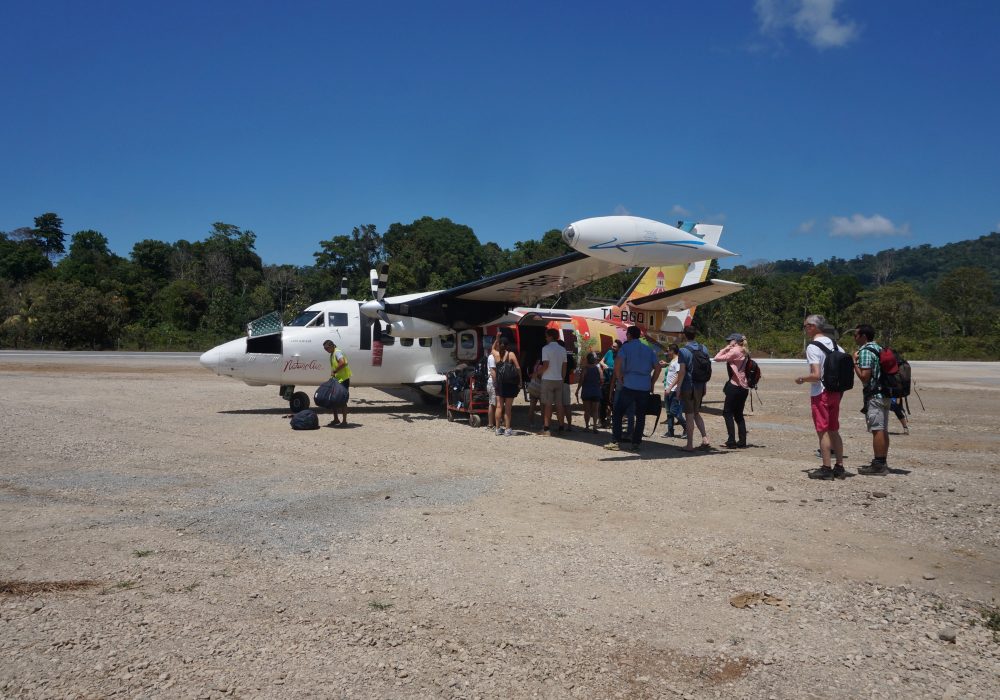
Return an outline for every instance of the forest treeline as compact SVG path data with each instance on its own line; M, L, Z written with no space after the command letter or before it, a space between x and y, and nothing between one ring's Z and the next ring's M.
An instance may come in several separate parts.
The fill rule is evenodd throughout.
M106 237L96 230L82 230L67 238L59 215L47 212L34 219L34 226L0 233L0 348L202 350L243 333L247 321L278 309L287 319L310 303L340 296L341 278L346 278L351 298L370 298L368 271L382 260L390 263L389 294L446 288L569 252L557 229L505 249L494 243L481 243L471 228L445 219L422 218L409 224L394 223L383 232L368 224L318 242L314 266L266 265L255 250L256 234L231 224L214 222L201 240L168 242L150 239L136 242L126 259L111 251ZM998 309L1000 234L992 233L981 238L939 246L904 247L849 259L775 261L720 270L713 262L712 275L746 284L744 291L698 309L694 323L711 342L735 330L748 334L756 354L796 357L802 350L801 321L807 313L822 313L841 330L863 321L872 324L895 346L913 358L1000 359L1000 315ZM636 275L630 270L592 283L548 303L571 308L595 305L590 299L617 299Z

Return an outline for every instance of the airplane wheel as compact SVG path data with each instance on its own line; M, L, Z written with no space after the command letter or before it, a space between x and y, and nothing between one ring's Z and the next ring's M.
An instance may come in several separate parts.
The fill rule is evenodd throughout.
M290 410L295 413L309 408L310 404L309 396L304 392L294 392L289 402Z
M474 428L478 428L481 424L481 420L479 415L475 414L470 414L469 419L469 424Z

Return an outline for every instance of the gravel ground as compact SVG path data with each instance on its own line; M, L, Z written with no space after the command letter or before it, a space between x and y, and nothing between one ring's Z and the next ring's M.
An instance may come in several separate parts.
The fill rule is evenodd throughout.
M806 390L790 382L799 367L767 365L747 450L684 454L676 440L652 438L639 455L603 451L606 434L543 438L523 430L509 438L453 423L395 393L355 388L349 428L292 432L275 388L252 388L203 372L194 363L130 362L121 366L69 357L44 362L0 357L0 697L399 697L1000 698L1000 632L1000 553L997 452L1000 423L1000 366L980 364L965 374L922 365L918 379L928 411L912 415L910 436L893 435L890 476L815 483L804 476L816 463ZM849 469L868 462L871 449L851 392L842 411ZM722 444L721 383L712 383L709 437ZM758 594L743 608L730 603L740 593ZM514 420L527 426L523 405Z

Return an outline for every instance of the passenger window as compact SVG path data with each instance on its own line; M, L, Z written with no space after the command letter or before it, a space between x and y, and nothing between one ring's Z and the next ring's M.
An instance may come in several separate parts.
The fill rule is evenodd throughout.
M441 347L448 349L453 348L455 344L454 335L441 335L440 338ZM430 344L430 338L427 338L428 344L425 346L422 342L426 339L421 339L421 346L428 347Z
M328 312L328 326L335 327L344 327L348 326L348 314L340 312Z
M401 346L406 347L412 347L413 345L413 338L400 338L400 342Z
M474 350L476 343L476 339L474 334L462 334L460 337L461 345L462 350Z
M432 338L419 338L419 347L432 347Z

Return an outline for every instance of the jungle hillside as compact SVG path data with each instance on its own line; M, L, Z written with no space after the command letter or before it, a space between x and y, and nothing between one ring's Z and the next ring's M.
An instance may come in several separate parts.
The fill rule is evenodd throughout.
M60 216L50 212L34 218L34 225L0 233L0 348L154 350L203 350L244 333L246 322L277 309L288 319L313 302L338 297L345 277L351 299L370 298L368 271L382 261L390 262L389 295L442 289L570 252L556 229L504 249L492 242L481 243L471 228L446 219L425 217L408 224L394 223L381 232L369 224L318 242L313 266L267 265L256 252L254 232L228 223L214 222L197 240L169 242L148 239L137 242L126 258L110 251L108 239L97 230L81 230L67 237ZM873 325L887 342L911 359L1000 359L1000 232L941 246L902 247L847 259L766 261L721 270L713 262L711 276L746 284L744 291L699 308L693 322L712 348L733 331L745 332L756 356L797 357L802 351L801 319L819 312L840 330L865 322ZM580 288L544 304L578 309L620 297L637 272L627 271Z

